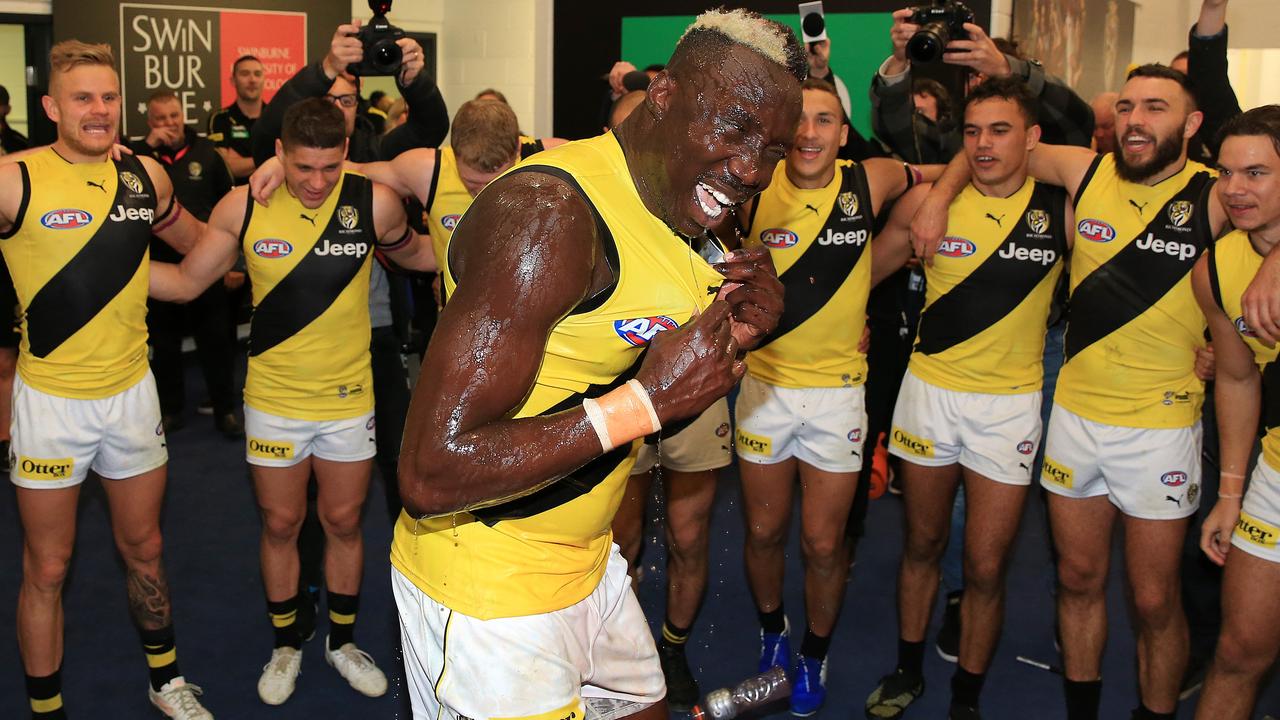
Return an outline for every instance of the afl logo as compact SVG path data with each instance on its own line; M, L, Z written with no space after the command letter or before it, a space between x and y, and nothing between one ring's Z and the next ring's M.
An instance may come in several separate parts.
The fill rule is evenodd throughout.
M1110 242L1116 238L1116 231L1112 226L1105 222L1095 219L1083 219L1078 223L1077 230L1080 236L1087 240L1094 242L1103 243Z
M761 232L760 239L763 244L769 248L782 249L793 247L798 243L798 236L793 232L784 228L771 228Z
M1033 232L1039 234L1045 233L1049 227L1050 223L1050 217L1047 212L1040 210L1032 210L1028 212L1026 217L1028 225Z
M847 435L848 441L855 443L860 442L862 438L862 433L861 429L856 428L849 431Z
M675 329L679 327L678 323L666 316L656 316L658 317L617 320L614 324L615 332L632 346L644 346L660 332Z
M1015 447L1020 454L1026 455L1030 455L1033 453L1035 446L1031 441L1022 441Z
M973 255L976 251L976 245L972 242L964 238L956 237L945 237L939 245L937 254L947 257L959 258Z
M44 227L56 230L80 228L89 225L93 220L93 216L86 211L75 209L59 209L48 212L42 216L40 222Z
M144 192L143 184L139 178L134 174L125 170L119 174L120 182L126 186L131 191L136 194L140 194Z
M450 231L455 229L460 219L460 214L451 214L444 216L441 220L441 225L446 229Z
M1161 478L1161 482L1166 486L1173 487L1177 487L1181 486L1187 482L1188 478L1187 473L1180 471L1172 471L1164 474Z
M352 206L348 205L344 205L339 207L337 214L337 218L341 226L348 230L354 229L357 225L359 221L359 216L358 211Z
M1180 227L1184 226L1190 219L1193 213L1194 207L1191 202L1183 200L1169 204L1168 215L1171 221L1175 226Z
M253 246L253 251L261 257L269 259L281 258L289 255L293 250L292 245L288 242L282 239L267 238L257 241Z
M716 436L722 438L726 437L729 433L730 429L729 423L725 422L720 424L717 428L715 432Z
M1256 333L1246 325L1243 317L1238 317L1234 319L1234 324L1237 330L1242 336L1249 337L1257 337Z
M376 425L376 417L370 417L365 426L366 430L373 431Z

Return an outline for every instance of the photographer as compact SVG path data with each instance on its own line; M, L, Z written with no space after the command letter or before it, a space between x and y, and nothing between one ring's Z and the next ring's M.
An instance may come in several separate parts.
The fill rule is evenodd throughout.
M409 110L409 120L402 126L384 136L379 136L372 124L362 115L357 114L359 79L347 73L347 67L363 60L363 43L357 36L362 22L355 20L350 24L339 25L332 39L329 53L322 61L310 64L284 84L265 108L253 131L254 164L259 165L275 154L275 141L279 136L285 111L298 101L312 97L329 97L339 103L348 124L349 158L364 162L393 157L413 147L433 147L440 144L447 133L449 117L446 105L434 80L421 72L424 66L423 50L413 38L401 38L397 42L403 53L403 66L397 77L397 86L405 99ZM349 95L352 103L348 108L344 103Z
M921 27L911 22L916 8L906 8L893 13L894 23L891 30L893 53L882 65L872 81L873 124L877 135L904 159L914 163L948 162L961 146L961 129L952 122L934 123L913 110L911 63L907 56L907 44ZM1022 78L1038 101L1044 142L1090 147L1093 129L1093 115L1089 104L1058 79L1047 74L1037 61L1020 58L1011 42L1007 45L1009 52L1003 52L981 27L972 23L963 23L969 38L950 41L941 63L968 67L971 71L968 88L989 77L1012 76Z

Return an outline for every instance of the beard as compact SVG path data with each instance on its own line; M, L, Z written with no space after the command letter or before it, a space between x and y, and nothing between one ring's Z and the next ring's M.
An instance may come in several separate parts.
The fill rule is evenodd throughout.
M1117 173L1121 179L1130 182L1139 183L1143 182L1178 160L1182 154L1184 146L1183 139L1180 135L1174 134L1167 137L1156 139L1155 151L1150 160L1140 163L1130 163L1125 156L1123 140L1118 139L1115 154Z

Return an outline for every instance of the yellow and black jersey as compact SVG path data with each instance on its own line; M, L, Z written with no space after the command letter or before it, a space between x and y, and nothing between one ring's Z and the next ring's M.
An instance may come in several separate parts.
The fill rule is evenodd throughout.
M427 216L427 223L437 261L442 265L447 252L448 242L462 216L470 206L474 199L458 175L457 160L452 147L437 148L436 160L428 196L423 206ZM521 135L520 140L520 159L523 160L544 149L543 141Z
M909 368L918 378L939 387L962 392L1005 394L1032 392L1042 387L1044 342L1050 306L1066 255L1065 190L1028 179L1020 189L1007 198L986 196L971 184L949 206L948 235L941 243L931 266L926 266L926 299Z
M1215 177L1206 167L1190 161L1176 174L1152 186L1122 180L1117 172L1115 158L1110 154L1097 157L1090 167L1076 195L1076 232L1069 270L1071 291L1064 361L1054 399L1069 411L1096 422L1128 427L1165 428L1187 427L1199 420L1204 385L1194 374L1195 351L1204 345L1205 320L1195 300L1190 281L1190 270L1212 239L1206 202Z
M376 240L372 202L372 183L362 175L346 172L320 208L307 209L283 185L274 192L268 207L257 206L249 197L241 241L252 289L253 311L250 330L248 371L244 393L246 403L257 410L289 418L320 421L356 417L374 409L374 400L369 350L370 318L368 309L371 253Z
M616 280L611 288L584 301L551 329L533 388L509 416L517 418L554 413L578 407L584 398L599 397L635 375L648 342L658 333L679 327L712 302L723 278L687 243L647 211L633 184L621 147L611 133L591 139L562 145L516 167L511 172L535 172L559 177L579 191L593 210L606 257ZM396 527L391 562L429 596L455 610L482 619L528 615L563 609L592 593L605 571L611 543L611 524L637 453L638 442L618 447L536 492L473 512L432 519L416 519L404 513ZM451 294L456 282L446 262L443 279ZM484 283L484 277L463 281Z
M1253 246L1247 233L1237 230L1221 238L1209 251L1209 276L1214 300L1232 322L1238 334L1251 351L1262 375L1263 389L1262 422L1265 433L1262 442L1262 458L1275 470L1280 471L1280 363L1276 362L1280 347L1268 347L1259 341L1255 332L1244 322L1241 298L1262 264L1263 258Z
M49 148L19 162L24 193L14 226L0 238L0 247L11 274L21 310L22 337L17 370L25 382L45 393L76 399L97 399L116 394L139 382L148 371L147 352L146 301L149 280L148 247L157 210L156 190L138 158L126 155L119 161L71 163Z
M749 374L769 384L793 388L858 386L866 381L866 357L858 348L864 326L871 275L871 254L868 250L875 224L865 170L853 161L839 160L831 182L819 189L798 189L785 174L785 161L777 164L771 184L755 201L745 247L767 247L785 289L785 307L777 328L746 359Z

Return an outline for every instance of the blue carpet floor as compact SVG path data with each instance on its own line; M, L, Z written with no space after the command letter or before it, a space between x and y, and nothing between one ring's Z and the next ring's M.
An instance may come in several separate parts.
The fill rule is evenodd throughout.
M164 515L165 557L174 600L180 665L189 679L205 688L205 702L219 719L407 718L395 655L395 614L389 586L389 529L377 479L366 510L366 569L356 639L394 679L388 696L372 700L356 694L323 660L324 623L306 650L296 695L282 707L265 707L256 696L256 681L270 653L272 638L262 594L257 551L259 522L240 444L216 436L208 418L191 415L186 428L170 435L170 480ZM65 597L67 643L63 670L65 702L72 718L159 718L147 702L145 664L135 633L128 620L121 568L111 538L99 481L91 479L83 488L76 553ZM893 667L896 650L894 581L901 544L901 500L888 496L874 501L831 651L828 680L829 700L820 718L862 718L862 704L880 676ZM1004 635L986 685L983 710L988 719L1064 718L1060 677L1014 661L1019 654L1057 664L1041 504L1033 498L1027 507L1010 576L1008 612ZM742 529L736 471L721 476L713 521L709 591L688 652L704 691L736 682L752 672L758 650L757 625L742 566ZM21 568L21 540L11 488L0 493L0 619L0 718L27 718L23 677L12 623ZM1119 576L1121 561L1116 557L1109 597L1111 632L1104 661L1103 718L1127 718L1136 698L1134 650ZM945 719L952 665L941 660L930 647L925 664L927 692L909 711L907 718ZM663 617L664 579L660 525L653 525L646 539L646 576L638 591L642 603L656 627ZM801 565L794 536L789 554L786 605L794 627L802 627ZM1272 683L1263 694L1258 714L1280 715L1280 684ZM1182 705L1178 718L1192 718L1194 699ZM661 523L661 508L656 502L651 515Z

